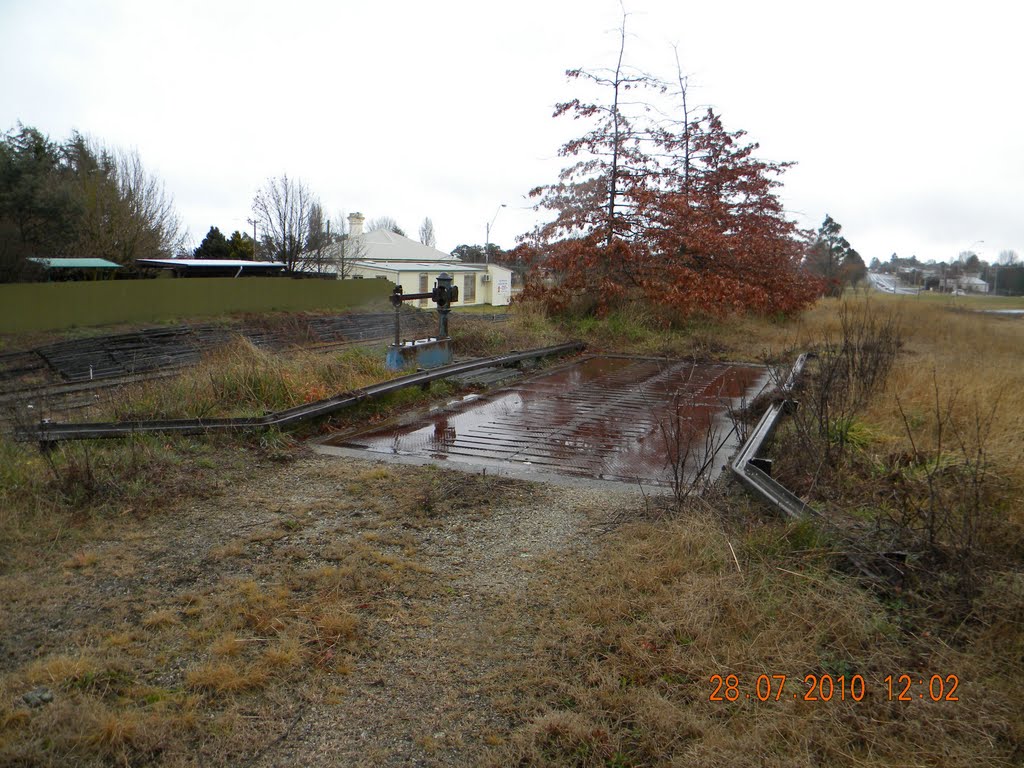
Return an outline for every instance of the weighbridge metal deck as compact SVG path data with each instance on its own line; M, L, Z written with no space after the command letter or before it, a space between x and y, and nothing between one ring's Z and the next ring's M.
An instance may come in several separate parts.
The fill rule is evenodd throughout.
M414 462L447 462L467 468L491 468L501 473L546 479L569 478L663 485L672 484L672 456L685 456L691 473L707 461L708 476L716 474L737 445L729 410L760 392L769 380L764 367L730 364L708 364L624 357L592 357L501 390L457 401L425 414L416 414L401 423L354 435L336 436L320 443L321 452Z

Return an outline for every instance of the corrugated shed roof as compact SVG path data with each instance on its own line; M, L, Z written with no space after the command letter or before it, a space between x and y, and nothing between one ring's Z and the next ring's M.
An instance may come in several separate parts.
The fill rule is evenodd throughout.
M121 268L121 265L101 258L56 258L30 257L30 260L39 263L47 268L84 268L117 269Z
M236 268L251 267L283 269L286 265L281 262L274 262L247 260L190 259L136 259L137 263L147 266L196 268L206 267L211 268Z

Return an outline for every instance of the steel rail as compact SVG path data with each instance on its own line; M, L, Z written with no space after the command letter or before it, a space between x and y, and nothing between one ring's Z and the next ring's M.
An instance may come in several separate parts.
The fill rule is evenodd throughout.
M733 459L730 468L734 475L749 489L793 519L800 519L814 514L814 510L798 497L782 485L755 463L763 444L773 433L779 418L785 410L793 405L793 401L787 399L772 404L764 414L751 434ZM804 353L797 358L787 379L779 389L784 396L789 396L804 368L808 355Z
M38 441L43 448L58 441L123 437L138 434L201 434L211 432L247 430L289 426L305 421L326 416L370 399L409 387L426 385L434 381L484 368L509 366L528 359L580 352L586 345L577 341L554 346L459 363L419 372L345 393L320 401L256 417L200 419L144 420L121 422L83 423L53 423L44 421L34 428L18 430L15 434L20 441Z

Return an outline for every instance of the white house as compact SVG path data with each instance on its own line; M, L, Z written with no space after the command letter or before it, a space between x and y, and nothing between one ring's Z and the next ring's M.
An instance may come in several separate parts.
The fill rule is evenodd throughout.
M957 291L965 293L989 293L989 287L987 282L980 278L976 272L972 274L965 274L955 277L951 277L945 278L939 281L939 289L945 291Z
M401 286L405 294L432 291L436 278L443 272L448 273L459 290L459 299L453 306L485 305L506 306L511 298L512 270L493 264L466 264L457 257L390 231L378 230L371 232L363 232L364 216L359 213L349 214L349 232L346 246L349 260L344 271L350 277L360 279L387 279ZM420 306L433 306L428 298L417 301Z

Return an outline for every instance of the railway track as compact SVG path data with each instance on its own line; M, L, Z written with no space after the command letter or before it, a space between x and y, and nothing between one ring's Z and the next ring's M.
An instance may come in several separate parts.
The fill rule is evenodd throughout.
M259 348L271 350L301 349L326 352L331 350L389 341L394 335L394 312L298 317L294 323L271 328L249 325L232 328L210 324L186 325L58 342L28 350L0 354L0 429L59 416L64 419L96 404L120 386L172 376L239 336ZM409 307L402 312L402 336L419 338L436 332L436 315Z
M221 431L241 431L274 427L285 427L329 415L367 400L413 386L424 386L434 381L498 367L515 365L523 361L543 357L570 354L583 350L584 346L581 342L568 342L560 345L461 362L410 374L392 380L343 393L329 398L257 417L166 419L123 422L73 423L42 423L17 430L20 440L37 440L40 445L72 440L124 437L137 434L202 434Z

